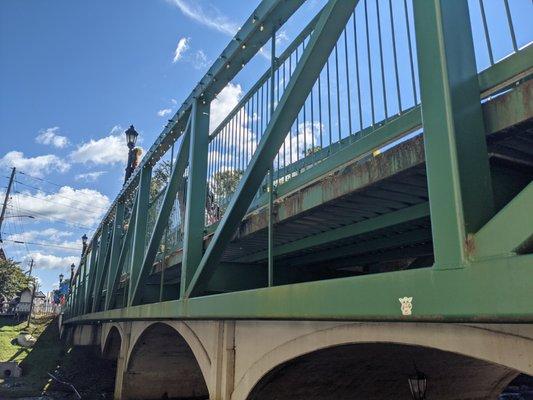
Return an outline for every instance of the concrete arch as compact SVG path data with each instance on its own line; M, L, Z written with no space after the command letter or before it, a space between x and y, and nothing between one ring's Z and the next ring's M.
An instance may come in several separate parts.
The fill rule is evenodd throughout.
M118 327L112 326L109 330L106 340L103 342L103 346L101 347L101 351L103 358L114 360L118 360L118 359L122 353L123 341L123 336L120 331Z
M131 340L125 361L125 375L122 392L123 398L160 398L164 396L180 398L182 397L209 398L209 385L210 361L200 341L191 329L185 323L163 322L149 322L135 326L131 333Z
M277 367L297 358L320 350L345 345L367 343L384 343L417 346L453 353L503 366L510 369L533 375L533 361L529 356L533 351L533 340L529 337L517 334L473 326L454 324L390 323L351 323L332 327L299 336L279 345L256 360L237 383L231 400L246 400L256 385L271 371Z
M194 331L183 321L149 321L142 324L137 324L131 333L130 342L130 347L127 352L125 360L125 364L128 365L130 360L131 353L142 334L153 325L158 324L164 324L174 329L185 341L191 349L199 365L204 377L207 383L210 375L211 365L211 360L206 349Z
M108 343L113 330L114 329L117 331L120 337L120 344L124 343L124 331L120 323L109 323L107 324L103 324L101 329L100 342L100 350L102 355L104 355L105 348Z

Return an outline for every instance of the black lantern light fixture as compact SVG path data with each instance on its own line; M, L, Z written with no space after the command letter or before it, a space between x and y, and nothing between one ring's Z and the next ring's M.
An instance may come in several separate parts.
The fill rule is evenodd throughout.
M125 131L126 138L126 142L129 150L128 153L128 159L126 167L124 183L127 182L129 178L133 172L134 168L133 164L134 164L135 155L134 148L137 140L138 134L135 129L133 125L129 125L131 126Z
M408 378L408 382L413 400L422 400L426 399L427 379L426 375L419 371L415 365L416 374Z
M59 276L59 283L61 284L64 278L64 275L61 273Z
M127 144L128 148L133 149L135 146L138 135L133 125L129 125L131 126L125 131L126 139Z

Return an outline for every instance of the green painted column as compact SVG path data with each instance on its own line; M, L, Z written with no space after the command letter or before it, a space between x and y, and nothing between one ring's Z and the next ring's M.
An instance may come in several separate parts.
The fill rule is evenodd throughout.
M107 310L109 306L114 283L114 279L116 275L118 267L118 261L122 244L122 230L124 218L125 205L123 201L119 201L116 207L115 216L113 227L111 247L111 252L108 270L107 273L106 294L105 298L104 309Z
M81 283L82 298L81 311L83 313L89 313L90 293L89 286L90 282L90 278L95 268L96 260L97 250L95 242L98 239L94 238L91 247L91 254L89 259L89 263L85 262L82 270Z
M110 238L109 236L110 224L106 222L102 228L101 237L97 260L95 266L95 270L93 275L93 283L91 281L90 292L92 292L93 300L90 308L92 312L95 312L101 296L102 288L102 281L104 276L106 264L105 263L107 256Z
M139 275L142 264L144 258L147 226L147 214L150 198L150 188L152 168L148 165L143 167L140 173L140 178L137 197L137 202L134 217L135 217L132 247L131 249L132 253L131 262L129 268L128 299L127 305L131 304L131 300L133 293L133 284Z
M414 0L414 14L422 107L425 152L435 259L435 266L439 268L454 268L463 265L468 257L466 242L468 235L477 232L493 215L493 200L484 125L481 111L479 87L467 0Z
M189 160L185 217L185 222L183 245L183 254L180 289L180 298L184 294L199 264L203 254L203 240L205 224L205 210L207 183L207 170L209 135L209 116L210 106L209 102L203 99L196 99L192 106L191 127L189 145Z

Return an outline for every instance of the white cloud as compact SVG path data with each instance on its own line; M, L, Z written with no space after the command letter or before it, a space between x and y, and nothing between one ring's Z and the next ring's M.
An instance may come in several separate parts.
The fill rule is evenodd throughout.
M174 63L175 63L180 60L185 52L189 49L189 45L190 39L185 37L183 37L179 39L174 55L173 62Z
M232 36L238 31L239 27L236 23L230 20L217 9L211 5L208 11L202 7L197 0L194 2L183 0L167 0L177 6L184 15L202 25L227 35Z
M243 94L242 87L238 84L229 83L217 96L211 103L210 114L210 132L214 131L224 119L234 108L238 103Z
M73 235L73 233L68 231L61 231L57 229L53 228L47 228L43 230L31 230L20 233L16 233L9 236L10 240L24 241L26 242L44 239L48 241L57 243L65 238Z
M34 157L30 157L26 158L22 152L16 151L9 151L4 157L0 158L0 167L8 168L15 167L35 177L42 177L51 172L55 171L63 173L69 170L70 164L56 156L51 154Z
M96 181L99 177L106 173L108 171L95 171L93 172L83 173L75 175L75 180L80 181L92 182Z
M93 139L78 146L76 150L72 151L69 155L69 159L74 163L90 163L102 165L105 164L126 163L128 156L128 149L125 142L125 139L120 126L114 126L109 135L100 139L95 140Z
M67 256L63 257L51 254L44 254L40 252L32 252L25 257L25 261L34 260L34 268L39 269L59 269L65 271L70 271L70 266L73 262L76 266L79 261L79 257L75 256Z
M167 116L167 115L171 114L172 110L171 108L164 108L166 109L162 109L157 112L157 115L161 117Z
M36 138L36 142L42 144L51 145L57 148L63 148L67 146L69 142L67 137L58 134L59 132L59 127L55 127L49 128L40 131L38 136Z
M56 193L48 194L41 192L32 193L30 192L22 192L14 193L11 197L11 203L23 212L35 217L36 222L50 218L50 221L57 219L65 220L75 224L86 226L92 226L99 223L110 204L110 201L108 197L95 190L89 189L74 189L68 186L62 186ZM0 192L0 196L4 196L3 192Z

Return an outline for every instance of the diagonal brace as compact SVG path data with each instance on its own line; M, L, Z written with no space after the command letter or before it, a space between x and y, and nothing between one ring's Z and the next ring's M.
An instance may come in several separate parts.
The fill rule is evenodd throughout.
M146 252L139 275L134 284L132 303L134 305L139 303L142 293L140 286L149 273L156 256L157 250L162 238L164 231L167 226L174 202L178 191L183 190L183 177L188 161L188 154L190 138L190 126L191 118L190 116L186 127L184 135L179 147L177 160L173 168L164 196Z
M273 115L242 179L209 245L185 293L185 298L189 297L202 291L212 275L227 245L247 210L266 173L270 167L285 137L311 90L339 36L346 24L357 3L357 0L329 0L322 13L298 64Z

